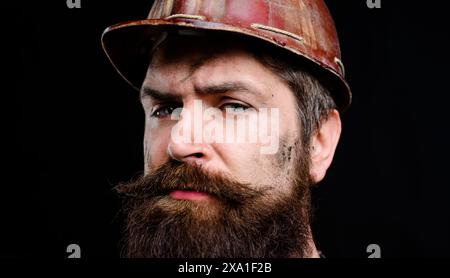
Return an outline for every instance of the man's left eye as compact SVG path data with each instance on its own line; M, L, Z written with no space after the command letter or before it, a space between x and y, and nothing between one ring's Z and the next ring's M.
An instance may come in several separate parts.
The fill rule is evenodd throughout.
M247 106L239 103L228 103L221 106L222 109L225 109L226 112L238 113L242 113L249 109L250 107Z

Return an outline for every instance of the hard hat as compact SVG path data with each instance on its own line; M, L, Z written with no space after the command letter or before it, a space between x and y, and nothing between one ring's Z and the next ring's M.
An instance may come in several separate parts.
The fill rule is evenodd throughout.
M334 22L323 0L155 0L147 19L123 22L109 27L105 30L102 36L102 46L111 62L122 77L138 90L142 85L150 59L150 51L164 32L172 30L182 30L186 29L223 31L245 35L262 40L289 51L306 63L311 64L313 69L319 74L330 90L339 110L344 111L351 103L351 91L345 79L345 72L341 57L339 42Z

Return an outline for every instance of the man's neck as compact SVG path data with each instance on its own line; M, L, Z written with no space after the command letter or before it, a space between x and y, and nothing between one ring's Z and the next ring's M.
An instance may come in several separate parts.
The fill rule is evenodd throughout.
M320 255L318 250L317 249L314 241L311 237L308 241L308 245L307 250L308 250L304 256L305 257L301 257L299 254L295 254L295 253L290 256L292 258L320 258Z
M313 239L311 237L309 245L310 246L310 250L312 250L308 253L310 253L308 257L306 258L320 258L320 255L317 249Z

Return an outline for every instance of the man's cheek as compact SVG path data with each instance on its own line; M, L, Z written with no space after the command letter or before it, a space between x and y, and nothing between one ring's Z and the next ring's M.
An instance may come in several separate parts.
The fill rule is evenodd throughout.
M259 141L262 145L259 151L260 151L261 155L273 155L277 153L279 149L280 139L280 113L279 108L272 108L268 109L263 107L260 112L259 123L258 121L259 131Z
M224 153L225 159L228 163L228 167L234 176L235 175L242 183L257 184L266 181L268 176L272 176L274 170L272 160L273 155L261 155L260 152L261 144L225 144L227 148L222 148L222 153Z
M153 134L153 136L148 136L144 141L144 160L146 168L145 170L153 168L161 165L168 161L169 159L167 152L169 136L164 136L160 133L158 134Z

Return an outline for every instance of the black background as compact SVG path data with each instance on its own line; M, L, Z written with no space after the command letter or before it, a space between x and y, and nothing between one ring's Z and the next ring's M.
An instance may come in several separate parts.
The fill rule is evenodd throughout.
M80 244L83 258L104 257L117 257L120 234L119 201L110 189L120 181L125 181L142 173L143 113L136 94L111 67L101 48L100 37L104 28L120 21L145 18L152 1L131 1L81 0L82 9L68 9L65 0L53 1L22 1L2 10L15 18L3 27L2 43L11 49L4 58L12 60L3 81L2 104L6 126L14 131L2 133L11 141L5 144L2 157L5 161L1 193L1 228L0 257L67 257L66 246L72 243ZM313 229L320 249L329 257L367 257L366 247L373 243L380 245L382 257L446 257L450 246L448 160L448 87L449 43L448 16L443 1L382 1L382 9L367 9L366 0L327 0L340 36L343 58L354 95L352 107L343 116L343 134L332 166L326 178L314 192L315 220Z

